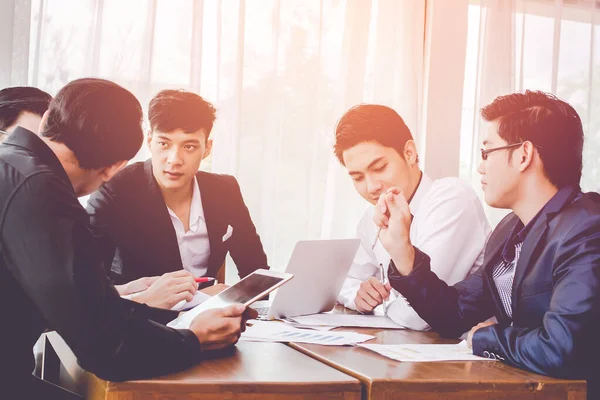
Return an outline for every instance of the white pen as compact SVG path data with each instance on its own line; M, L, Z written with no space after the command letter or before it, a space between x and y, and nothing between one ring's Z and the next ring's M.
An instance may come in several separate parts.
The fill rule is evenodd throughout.
M384 268L382 263L379 263L379 267L381 276L381 282L384 286L386 283L386 281L384 272ZM387 303L385 298L383 298L382 304L383 308L383 312L385 316L387 313Z

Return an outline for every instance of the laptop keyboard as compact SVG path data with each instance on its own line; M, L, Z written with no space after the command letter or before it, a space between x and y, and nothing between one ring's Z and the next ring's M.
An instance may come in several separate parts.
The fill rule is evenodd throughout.
M257 311L259 317L267 317L269 309L269 307L258 307L253 309Z

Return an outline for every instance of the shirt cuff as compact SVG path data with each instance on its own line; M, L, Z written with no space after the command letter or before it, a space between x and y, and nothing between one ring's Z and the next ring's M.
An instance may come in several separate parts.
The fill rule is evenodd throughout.
M496 360L499 360L511 364L510 360L507 361L507 356L501 349L497 341L497 336L502 328L496 324L478 329L472 336L472 346L473 354L479 356Z

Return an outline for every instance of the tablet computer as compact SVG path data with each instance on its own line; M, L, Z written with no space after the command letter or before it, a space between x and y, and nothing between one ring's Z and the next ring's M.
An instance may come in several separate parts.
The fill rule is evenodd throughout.
M258 269L235 284L188 311L167 324L167 326L178 329L187 329L195 317L204 311L210 309L227 307L227 306L240 303L247 306L264 297L269 293L291 279L294 274L269 270Z

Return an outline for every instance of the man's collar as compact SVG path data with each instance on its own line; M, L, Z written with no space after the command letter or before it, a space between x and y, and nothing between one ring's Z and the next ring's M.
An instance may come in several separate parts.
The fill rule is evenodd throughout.
M38 135L22 127L17 127L3 143L3 145L10 145L23 148L33 153L43 162L48 166L72 188L72 185L67 174L55 153L52 150Z
M204 216L202 204L201 195L198 182L196 177L194 175L193 182L193 189L191 202L190 207L190 230L197 232L200 224L201 220L204 220Z
M420 180L417 185L415 191L410 199L408 199L409 205L410 210L412 215L416 215L419 211L420 207L427 195L434 181L423 172L422 171Z
M517 244L524 242L529 232L538 221L542 219L546 220L551 216L559 212L566 205L570 202L569 200L573 198L580 191L572 187L563 187L545 204L535 216L526 226L519 220L513 229L511 234L505 244L502 252L502 256L506 262L510 262L514 257L514 249Z
M196 177L194 177L192 184L192 196L190 204L189 225L189 230L195 233L197 233L200 226L200 222L205 219L203 210L202 203L201 195L199 185ZM167 209L170 216L179 219L173 210L171 210L167 205Z

